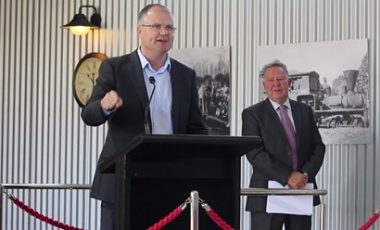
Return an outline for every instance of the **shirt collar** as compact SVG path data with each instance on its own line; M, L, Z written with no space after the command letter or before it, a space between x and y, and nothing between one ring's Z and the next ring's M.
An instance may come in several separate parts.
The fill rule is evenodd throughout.
M281 103L280 105L279 103L272 100L268 98L272 105L275 110L278 111L276 110L280 107ZM291 109L290 103L289 99L285 99L287 100L282 104L285 105L290 111Z
M157 71L154 70L149 62L143 54L142 55L141 48L138 48L137 52L141 63L142 69L148 68L151 72L155 72L160 73L164 72L166 69L169 73L171 70L171 63L169 55L168 54L165 62L163 66Z

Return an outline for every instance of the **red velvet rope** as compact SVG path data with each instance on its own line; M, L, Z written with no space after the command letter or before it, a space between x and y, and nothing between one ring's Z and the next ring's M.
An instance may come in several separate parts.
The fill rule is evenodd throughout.
M166 216L160 220L155 224L148 228L146 229L149 230L159 230L161 229L178 217L183 211L182 206L179 206Z
M10 199L19 207L26 212L40 220L56 227L66 230L81 230L83 229L79 228L62 223L51 218L47 217L32 209L22 202L16 198L12 196L9 196Z
M380 215L380 211L378 211L378 212L374 214L370 219L369 217L369 220L362 225L358 230L366 230L370 228L379 217Z
M82 228L79 228L65 224L43 215L40 213L29 207L25 204L13 196L9 196L15 205L19 207L26 212L40 220L56 227L66 230L82 230ZM182 213L186 206L179 206L166 216L158 222L147 229L148 230L160 230L175 219ZM205 208L207 215L220 227L224 230L235 230L231 226L222 219L213 209L209 208ZM370 228L376 221L380 215L380 211L378 211L361 226L358 230L366 230Z
M224 230L234 230L234 228L233 228L220 217L214 210L210 208L209 210L206 210L207 215L221 228Z

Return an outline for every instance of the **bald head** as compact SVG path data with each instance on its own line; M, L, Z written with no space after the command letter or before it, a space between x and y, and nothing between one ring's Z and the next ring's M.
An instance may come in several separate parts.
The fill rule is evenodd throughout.
M159 4L150 4L146 6L140 11L140 12L138 16L138 25L143 25L145 23L145 19L147 16L149 12L152 8L160 8L162 10L167 12L173 19L174 21L174 17L170 11L166 6Z

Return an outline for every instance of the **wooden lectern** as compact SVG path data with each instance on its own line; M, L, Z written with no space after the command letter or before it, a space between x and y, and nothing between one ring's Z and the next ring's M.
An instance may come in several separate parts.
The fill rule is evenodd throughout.
M190 195L191 191L195 190L199 192L199 197L212 207L224 220L236 229L240 229L240 170L241 156L256 147L260 142L260 137L241 137L197 135L138 135L128 144L125 150L104 162L99 167L103 173L116 173L116 229L143 230L154 224L184 202ZM168 225L164 229L190 229L189 208L184 213ZM199 207L199 229L220 229L209 217L203 209Z

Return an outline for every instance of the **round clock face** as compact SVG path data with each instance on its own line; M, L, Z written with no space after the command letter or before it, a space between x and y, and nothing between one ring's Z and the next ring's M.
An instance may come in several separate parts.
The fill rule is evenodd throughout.
M107 58L105 54L101 53L89 53L80 60L75 69L74 73L73 84L74 96L76 100L80 106L84 106L91 95L94 86L99 73L98 73L101 62Z

